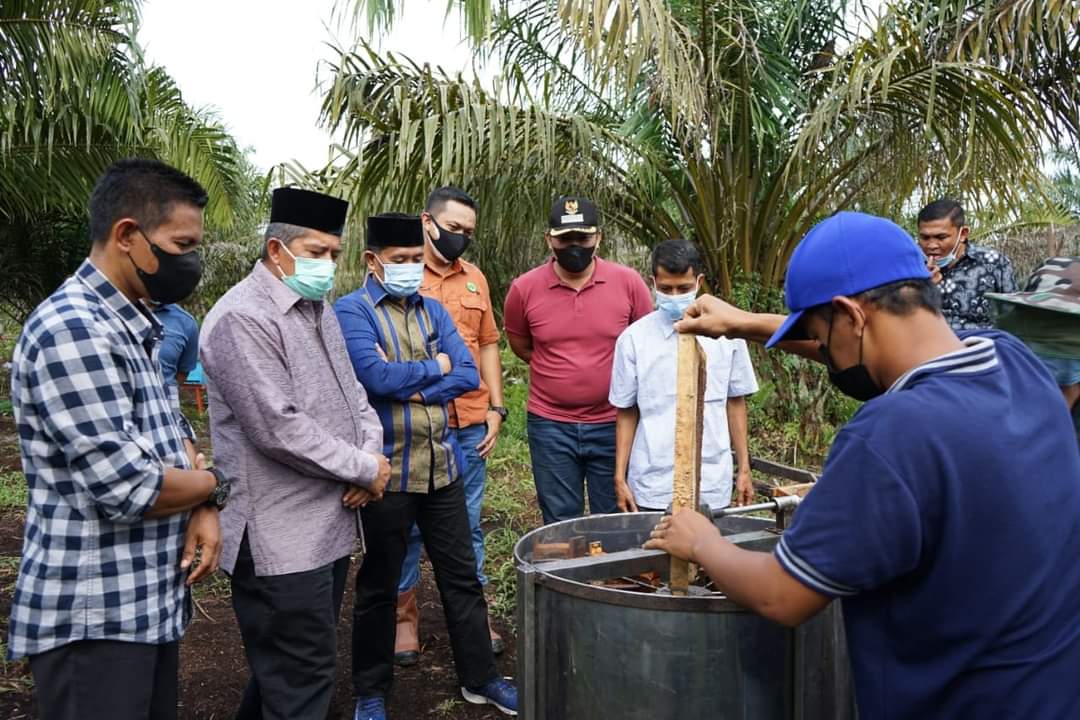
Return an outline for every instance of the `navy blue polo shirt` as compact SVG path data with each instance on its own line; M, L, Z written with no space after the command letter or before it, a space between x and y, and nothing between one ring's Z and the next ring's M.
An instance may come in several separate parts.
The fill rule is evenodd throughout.
M1069 415L1059 391L1037 358L1014 337L997 331L959 332L968 347L919 366L900 378L886 394L865 404L838 435L817 486L807 497L776 549L776 558L791 575L815 591L842 600L860 718L1080 718L1080 458Z

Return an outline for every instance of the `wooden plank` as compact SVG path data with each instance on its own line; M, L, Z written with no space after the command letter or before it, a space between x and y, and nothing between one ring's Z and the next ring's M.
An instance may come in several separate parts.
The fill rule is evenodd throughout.
M655 572L662 575L669 567L669 555L661 551L636 548L628 550L576 558L541 561L535 562L535 567L543 572L568 579L586 582L649 572Z
M584 556L588 554L588 546L584 536L575 536L564 542L541 543L534 537L533 552L532 558L534 561L575 558Z
M792 496L805 497L816 484L812 482L774 487L772 493L772 497Z
M700 477L705 387L705 361L696 336L680 334L678 338L675 438L674 453L673 496L672 509L673 513L685 508L697 509L700 505ZM670 572L670 585L673 595L686 595L693 571L689 563L672 557Z

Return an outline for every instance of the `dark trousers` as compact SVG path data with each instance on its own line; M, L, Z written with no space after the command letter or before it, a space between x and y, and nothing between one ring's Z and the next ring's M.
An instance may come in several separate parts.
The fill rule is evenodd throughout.
M585 487L587 482L590 513L618 513L614 489L615 447L615 423L586 424L554 421L529 413L527 417L527 432L533 473L544 524L583 516L585 508Z
M462 481L426 494L418 493L387 492L381 502L370 503L361 510L368 553L357 573L352 639L353 683L357 696L387 696L392 682L397 590L409 533L414 523L418 525L431 563L442 601L459 683L470 688L478 687L498 677L488 631L486 602L477 575Z
M333 696L336 662L336 630L349 564L348 556L310 571L273 576L256 576L248 540L245 534L231 580L233 605L239 625L251 676L236 716L237 720L326 720Z
M31 657L30 661L41 720L175 720L177 716L179 642L156 645L104 640L89 640L74 642Z

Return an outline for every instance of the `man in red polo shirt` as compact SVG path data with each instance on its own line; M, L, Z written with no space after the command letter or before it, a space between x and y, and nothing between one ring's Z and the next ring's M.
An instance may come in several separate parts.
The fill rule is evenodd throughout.
M625 328L654 309L651 296L641 277L632 269L594 257L602 238L595 207L589 200L574 196L561 196L552 207L546 241L555 257L513 281L504 305L504 324L512 351L531 366L527 426L533 474L545 524L584 515L586 482L588 486L589 510L595 513L617 513L613 482L615 458L615 409L607 402L616 340Z

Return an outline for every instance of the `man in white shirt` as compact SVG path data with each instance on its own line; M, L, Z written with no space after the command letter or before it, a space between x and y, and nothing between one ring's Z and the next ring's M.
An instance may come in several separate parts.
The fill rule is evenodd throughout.
M690 241L675 239L658 244L652 255L652 271L657 310L630 325L618 338L608 401L617 408L615 489L618 508L625 512L665 509L671 502L674 456L677 338L673 325L695 299L703 280L701 254ZM733 480L732 446L737 459L736 504L749 504L753 495L748 451L746 396L758 390L745 340L698 338L706 358L707 379L705 400L701 479L701 500L716 509L731 504Z

